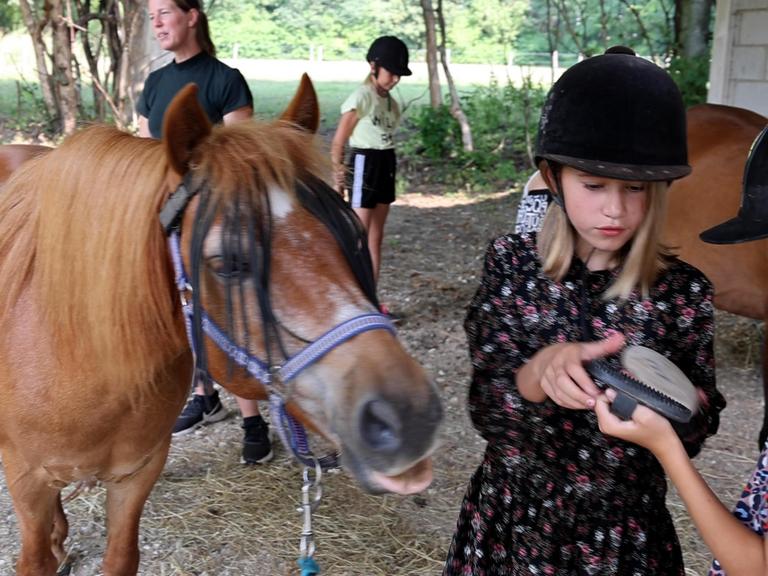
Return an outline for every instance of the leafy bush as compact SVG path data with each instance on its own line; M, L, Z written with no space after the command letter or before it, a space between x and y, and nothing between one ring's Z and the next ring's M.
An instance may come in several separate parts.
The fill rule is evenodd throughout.
M452 116L448 106L444 105L434 109L430 106L420 106L410 120L418 133L418 139L420 143L419 152L424 154L427 158L434 159L444 158L452 152L456 140L461 138L459 125Z
M501 189L517 182L533 169L529 159L530 147L533 143L540 110L546 93L544 89L526 81L521 88L509 84L501 85L496 81L460 96L461 106L471 126L474 150L468 153L463 150L460 127L446 104L434 110L429 106L421 106L409 118L405 130L411 134L404 139L401 152L406 168L405 177L423 178L425 173L432 174L431 178L447 184L455 184L469 190ZM428 170L438 160L441 166L440 170Z
M682 57L674 57L670 63L668 70L680 89L686 106L690 106L706 102L708 89L707 85L709 78L709 57L703 57L690 58Z
M18 6L10 3L6 0L5 2L0 2L0 34L7 33L17 29L21 26L22 20L20 11Z

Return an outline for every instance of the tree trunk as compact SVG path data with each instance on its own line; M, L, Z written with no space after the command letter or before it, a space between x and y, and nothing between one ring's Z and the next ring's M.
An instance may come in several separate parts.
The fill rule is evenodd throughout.
M679 56L686 58L709 57L710 22L713 5L713 0L676 0L676 7L676 44Z
M125 129L134 122L135 95L139 92L148 73L150 55L149 26L145 23L145 0L101 0L95 3L90 0L44 0L40 3L29 0L19 0L22 15L33 44L42 94L51 118L59 131L66 134L74 132L79 116L104 121L111 115L118 127ZM89 114L83 108L79 88L90 85L93 92L95 113ZM78 39L81 43L86 62L79 63L73 52L73 46Z
M430 101L432 108L439 108L442 104L442 95L438 68L435 14L431 0L421 0L421 4L422 8L426 31L426 59L428 70Z
M37 67L37 72L43 98L48 112L53 114L54 120L58 120L58 112L59 108L57 98L53 88L53 80L48 70L48 63L43 36L43 31L48 24L49 14L47 8L41 17L37 16L28 0L20 0L19 5L23 20L31 38Z
M143 4L141 0L124 0L126 7L124 21L126 36L122 58L121 75L119 83L122 100L120 108L122 117L126 126L134 124L136 119L135 107L147 76L153 68L153 64L164 56L164 52L154 38L150 22ZM127 5L131 5L130 12Z
M50 15L53 32L52 36L53 44L53 67L54 89L58 95L60 124L61 129L64 134L70 134L75 131L76 126L78 103L78 97L72 70L72 35L74 31L69 25L65 16L61 0L50 0L51 11Z
M451 105L450 109L452 116L456 119L460 126L462 137L463 150L470 153L474 149L471 129L468 120L461 107L458 95L448 64L445 46L446 40L445 21L443 15L442 4L442 0L438 0L438 5L436 13L440 32L440 39L439 50L441 62L448 86L451 98Z

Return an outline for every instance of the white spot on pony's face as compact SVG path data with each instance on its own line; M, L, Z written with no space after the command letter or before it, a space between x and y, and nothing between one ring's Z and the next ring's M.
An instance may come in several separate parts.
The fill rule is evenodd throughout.
M270 186L268 191L272 214L275 219L282 219L289 215L294 209L293 198L282 189L275 186Z

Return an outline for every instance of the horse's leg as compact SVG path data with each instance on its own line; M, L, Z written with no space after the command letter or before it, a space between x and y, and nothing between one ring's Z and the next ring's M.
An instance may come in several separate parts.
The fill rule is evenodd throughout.
M763 373L764 410L764 417L762 427L759 436L759 449L762 450L768 437L768 317L764 323L763 338L763 355L762 359Z
M136 576L139 563L138 533L140 519L145 502L162 470L166 460L170 444L170 435L165 446L158 450L147 464L130 478L115 482L106 483L107 493L106 502L108 538L103 564L103 576Z
M60 492L56 499L54 511L54 518L53 529L51 535L51 540L52 552L57 559L59 565L66 559L66 553L64 543L68 534L69 525L62 505Z
M25 463L18 460L9 450L3 454L3 463L6 475L7 485L15 510L21 537L21 549L17 563L17 576L55 576L59 562L52 550L51 536L56 515L56 509L59 496L59 489L50 486L46 479L32 472L28 472Z

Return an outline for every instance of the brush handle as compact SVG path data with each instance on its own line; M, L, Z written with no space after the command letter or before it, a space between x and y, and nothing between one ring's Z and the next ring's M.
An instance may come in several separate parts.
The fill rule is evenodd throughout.
M617 391L617 397L612 406L612 411L625 420L630 418L636 404L640 403L655 411L670 420L681 423L686 423L692 418L692 411L678 402L648 386L642 382L623 373L601 359L585 363L585 368L598 386L603 389L609 387ZM613 408L618 400L619 407ZM622 397L628 397L624 400L619 400ZM635 405L630 405L631 401Z
M638 402L630 396L617 391L617 396L611 404L610 407L611 412L623 420L630 420L638 404Z

